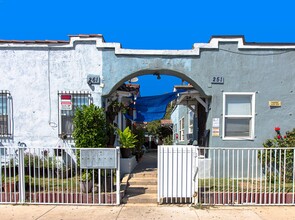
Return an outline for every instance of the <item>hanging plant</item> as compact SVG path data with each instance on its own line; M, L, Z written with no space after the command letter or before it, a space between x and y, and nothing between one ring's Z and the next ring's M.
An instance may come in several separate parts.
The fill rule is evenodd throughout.
M117 113L122 112L124 115L127 111L127 107L121 102L117 102L119 101L115 100L110 103L110 104L107 108L107 109L106 113L108 122L111 123L115 120L115 117L119 114Z

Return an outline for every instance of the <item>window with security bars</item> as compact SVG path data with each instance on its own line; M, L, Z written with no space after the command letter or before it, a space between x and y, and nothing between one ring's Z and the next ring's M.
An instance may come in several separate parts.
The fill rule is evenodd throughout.
M0 91L0 137L9 137L12 135L11 126L11 120L10 101L10 93L7 91Z
M246 139L254 139L254 133L255 99L255 93L224 93L223 120L223 139L233 140Z
M67 138L71 138L74 128L73 124L73 120L75 113L76 110L84 105L88 106L91 102L91 94L89 93L68 93L64 92L59 94L59 117L60 121L59 126L59 135L65 136L65 134Z

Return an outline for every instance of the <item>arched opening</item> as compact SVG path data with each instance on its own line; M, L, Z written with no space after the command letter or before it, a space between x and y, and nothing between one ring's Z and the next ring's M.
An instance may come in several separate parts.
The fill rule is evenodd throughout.
M135 101L132 96L136 98L141 97L140 85L144 83L144 77L149 76L162 83L163 85L169 82L167 77L173 77L180 80L173 86L170 91L165 91L165 93L176 91L178 91L178 95L176 99L170 102L167 109L171 111L162 118L167 120L161 123L161 119L158 119L157 125L161 128L162 126L162 133L168 133L172 142L168 143L175 144L192 144L202 146L209 146L209 136L210 130L206 128L208 113L209 109L210 97L206 95L201 87L193 80L183 73L177 71L166 69L144 69L130 74L122 79L114 85L109 94L105 96L105 108L109 110L113 103L116 103L123 107ZM133 129L134 125L148 128L150 123L154 123L155 122L136 121L136 111L128 109L130 118L128 119L124 117L125 112L119 111L115 119L114 117L113 125L123 130L128 126ZM168 136L157 134L160 139L156 139L156 144L166 144L169 140L162 140ZM154 147L153 141L149 136L149 143L147 147ZM157 90L153 84L150 84L151 90ZM148 133L146 129L144 133ZM170 133L166 131L170 129ZM150 94L143 94L146 96ZM124 103L122 105L118 103Z
M131 73L123 78L115 84L108 94L104 95L107 97L112 94L125 82L133 78L145 75L150 75L159 74L160 76L164 75L173 76L177 77L187 82L193 86L201 95L205 97L207 96L202 88L193 80L189 77L183 73L174 70L166 69L144 69L142 70L141 70Z

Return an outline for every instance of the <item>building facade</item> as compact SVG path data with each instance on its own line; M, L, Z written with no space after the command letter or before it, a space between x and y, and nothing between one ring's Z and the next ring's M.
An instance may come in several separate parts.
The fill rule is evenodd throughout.
M134 77L147 74L165 74L179 77L188 82L193 86L195 94L188 96L192 100L181 100L188 103L192 102L195 115L201 122L195 122L193 129L198 133L194 135L199 141L207 136L209 146L218 147L242 146L253 147L261 146L266 139L274 136L273 128L280 125L282 132L293 129L295 122L294 109L295 44L268 44L246 43L242 36L220 36L212 37L209 43L203 44L196 43L191 50L136 50L122 49L119 43L109 43L105 42L102 35L78 35L70 37L70 41L0 41L0 144L4 146L16 146L18 142L24 142L29 146L51 147L57 144L61 135L65 133L69 138L73 129L71 121L75 108L83 104L93 103L99 106L105 106L107 98L111 95L126 81ZM188 117L192 108L183 107L179 109L179 116L174 116L179 123L177 130L179 140L186 142L191 138L191 121Z

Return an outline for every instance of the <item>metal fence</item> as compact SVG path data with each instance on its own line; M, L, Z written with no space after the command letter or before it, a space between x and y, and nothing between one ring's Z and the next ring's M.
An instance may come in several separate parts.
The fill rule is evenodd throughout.
M42 148L25 148L22 144L16 149L0 147L1 154L0 159L1 168L0 173L2 180L0 183L0 203L22 203L45 204L66 204L109 205L120 204L121 195L120 188L120 154L118 148L110 149L83 149L64 147L46 149ZM111 166L107 161L111 161L113 165ZM84 159L84 165L80 162Z
M208 148L198 148L199 153L198 160L198 189L196 194L198 203L208 205L294 205L295 177L295 148L215 148L210 147Z
M295 148L236 148L232 147L224 148L202 147L178 145L170 146L158 146L158 203L191 203L207 205L295 205Z

